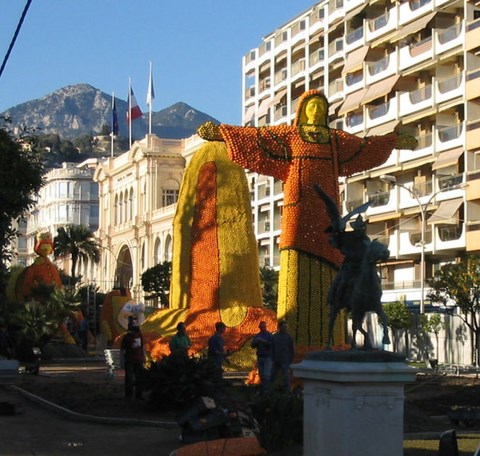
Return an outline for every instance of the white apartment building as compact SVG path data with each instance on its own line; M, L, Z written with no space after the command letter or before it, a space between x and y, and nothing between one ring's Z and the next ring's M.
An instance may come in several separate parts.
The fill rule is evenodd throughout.
M138 302L144 299L141 283L141 276L144 271L158 264L172 259L172 224L184 170L187 162L203 141L195 135L188 139L179 140L158 138L154 135L147 135L143 140L135 141L130 150L117 157L109 157L97 167L94 177L99 186L100 218L98 236L101 247L101 259L94 282L102 292L107 292L116 287L127 287Z
M318 3L263 38L261 45L243 57L243 124L255 126L289 124L293 121L298 100L303 92L310 89L321 89L330 101L331 126L360 136L385 134L397 129L415 136L420 143L416 151L395 150L387 162L379 168L346 179L342 194L345 212L371 199L372 203L366 214L369 224L369 235L388 245L392 255L381 271L385 302L404 300L415 307L421 300L423 278L429 278L442 263L453 260L464 252L480 252L480 1L414 0L390 1L329 0ZM282 203L282 183L268 177L251 174L249 180L251 185L255 226L260 256L264 264L278 267L278 242Z
M52 237L56 237L58 228L71 224L84 225L92 231L97 230L99 221L98 216L98 186L92 179L97 163L97 159L89 159L79 164L67 162L63 163L61 168L55 168L46 173L45 177L46 183L40 190L36 205L29 213L26 218L26 227L23 222L20 226L22 234L17 242L18 252L16 263L25 266L31 264L36 257L34 249L38 232L49 231ZM83 275L84 280L92 279L95 274L94 262L86 262L80 261L78 273ZM70 273L70 262L65 260L57 265L60 269L64 269L66 273Z

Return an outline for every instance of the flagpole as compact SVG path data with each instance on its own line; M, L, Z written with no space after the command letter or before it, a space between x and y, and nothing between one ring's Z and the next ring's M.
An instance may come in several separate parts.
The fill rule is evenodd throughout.
M153 80L152 67L152 63L150 60L149 84L148 89L148 95L149 115L149 135L153 134L152 133L152 115L153 93Z
M111 157L115 156L114 155L114 133L115 129L114 120L115 98L114 92L112 92L112 112L111 131Z
M132 115L131 108L132 108L131 103L132 103L131 96L131 77L129 77L129 81L128 104L128 113L129 141L129 150L131 150L132 146L132 118L131 120Z

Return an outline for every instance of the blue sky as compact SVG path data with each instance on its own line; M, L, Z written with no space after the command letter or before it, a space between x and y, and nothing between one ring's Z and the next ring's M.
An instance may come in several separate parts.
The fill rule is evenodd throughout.
M147 113L146 98L150 60L153 64L155 95L153 109L158 112L176 102L182 101L226 123L239 124L241 120L241 67L242 57L261 43L262 38L316 3L311 0L125 0L33 0L16 43L0 81L0 112L18 104L44 96L64 86L80 83L87 83L109 94L113 92L121 99L127 99L129 76L137 99L143 111ZM3 60L27 0L1 0L0 29L0 56Z

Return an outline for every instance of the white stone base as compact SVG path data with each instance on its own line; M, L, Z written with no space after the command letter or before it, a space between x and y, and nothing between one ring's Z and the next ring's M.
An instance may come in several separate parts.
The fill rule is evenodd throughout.
M403 362L368 362L334 361L308 358L292 367L295 376L304 380L304 456L403 456L403 424L404 384L415 380L415 369L409 367Z

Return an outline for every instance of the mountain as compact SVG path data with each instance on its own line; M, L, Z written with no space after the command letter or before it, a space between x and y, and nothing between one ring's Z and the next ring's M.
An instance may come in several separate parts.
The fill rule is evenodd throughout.
M111 96L87 84L78 84L62 88L42 98L23 103L7 110L0 114L11 117L13 126L23 126L39 129L41 133L55 133L66 139L73 139L85 134L98 134L103 125L111 126L112 113L111 108ZM205 113L201 112L182 102L178 102L167 108L157 112L152 112L152 133L163 138L179 139L188 137L195 133L198 126L207 121L219 122ZM115 98L120 134L128 138L128 127L125 114L128 108L128 101ZM134 139L143 138L148 132L148 112L141 118L132 121L132 135Z

